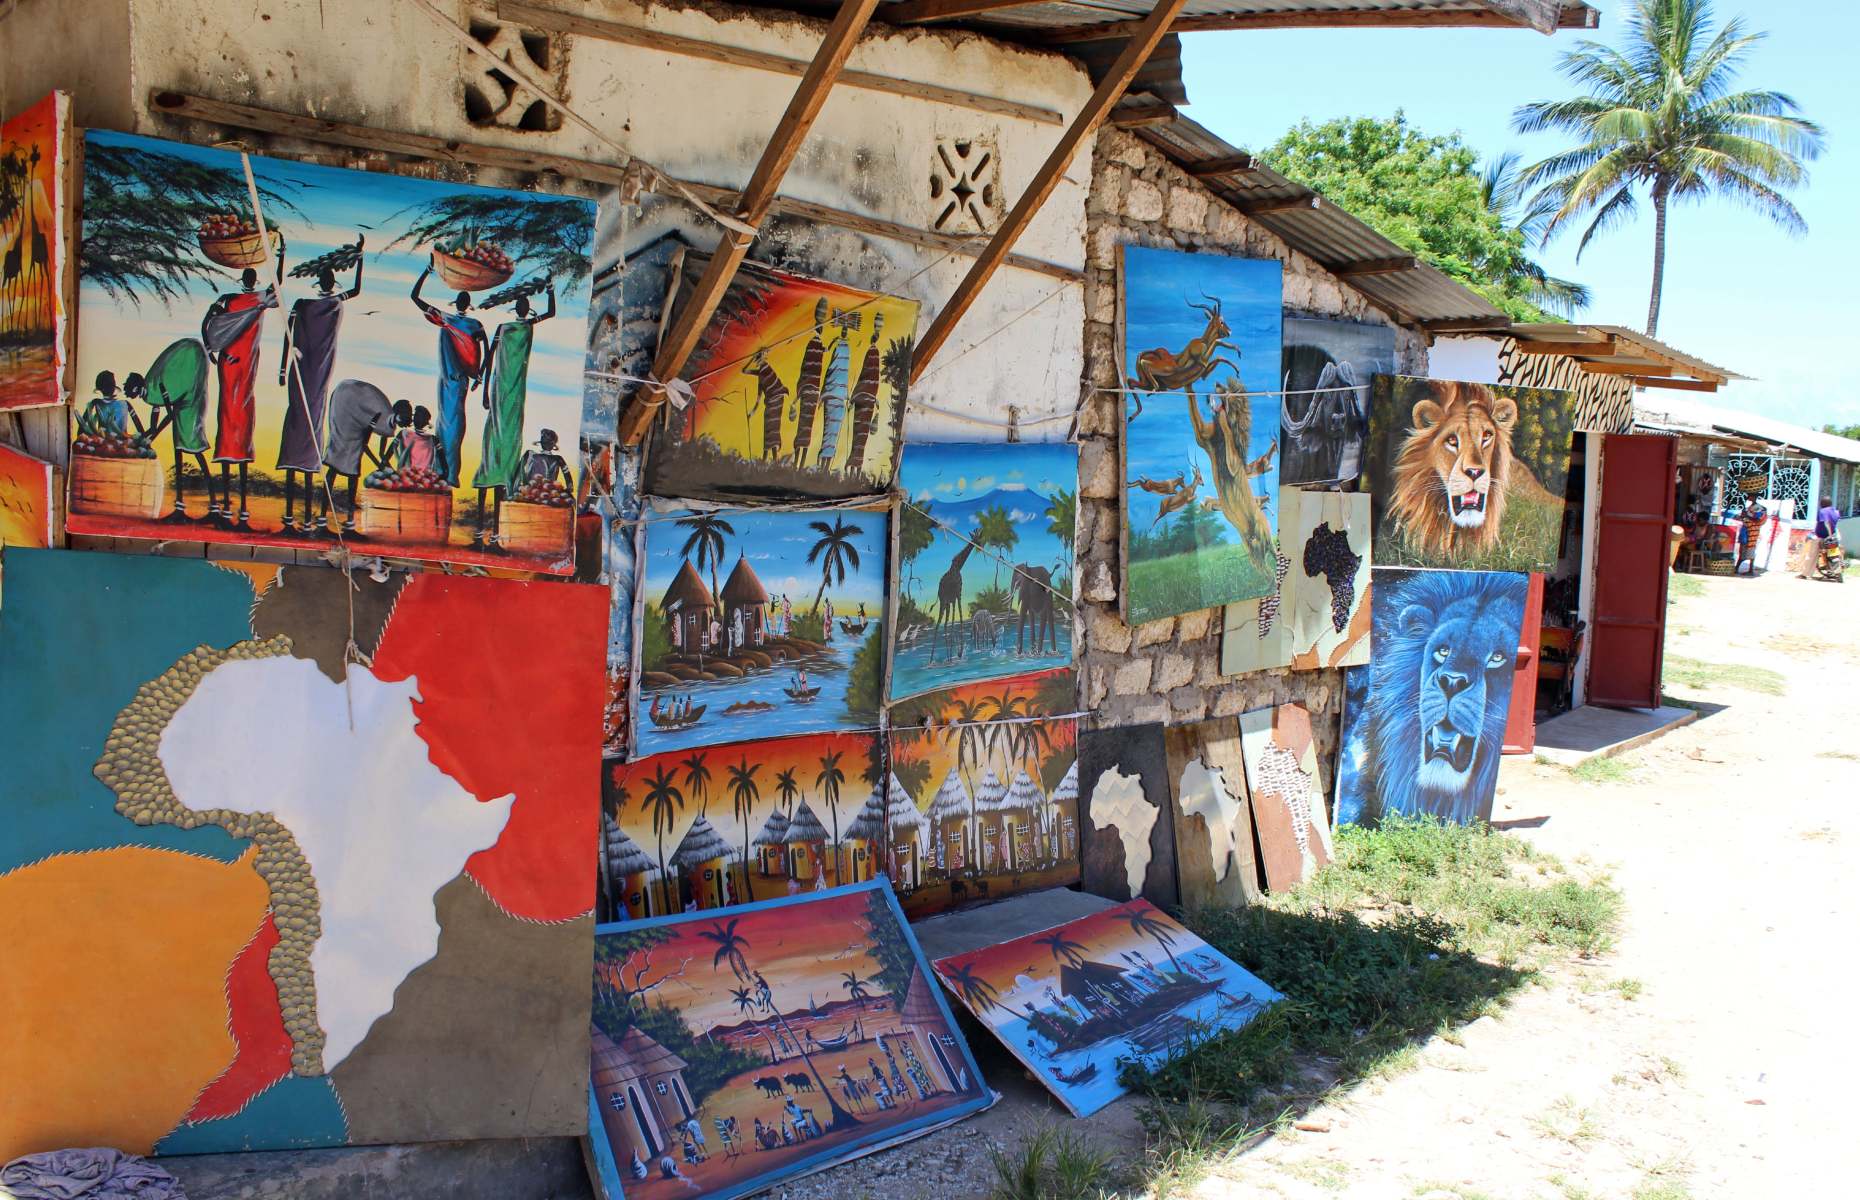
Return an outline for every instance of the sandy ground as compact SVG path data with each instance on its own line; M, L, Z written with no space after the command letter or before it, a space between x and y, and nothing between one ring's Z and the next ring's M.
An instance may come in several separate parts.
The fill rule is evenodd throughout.
M1860 759L1851 717L1860 687L1860 589L1773 575L1760 579L1704 578L1705 596L1676 598L1670 612L1668 654L1770 668L1788 679L1783 697L1722 686L1700 691L1668 682L1669 695L1720 709L1625 758L1633 773L1625 782L1580 783L1558 768L1524 759L1506 760L1495 820L1551 852L1607 871L1626 897L1625 928L1617 951L1521 994L1507 1010L1428 1046L1422 1069L1363 1086L1312 1117L1331 1129L1270 1138L1196 1189L1201 1200L1314 1197L1533 1200L1851 1196L1860 1154L1849 1120L1860 1045L1847 1005L1855 979L1852 881L1860 870L1860 822L1852 805Z
M1329 1128L1266 1138L1194 1188L1196 1200L1663 1200L1851 1195L1860 1171L1860 1142L1850 1130L1851 1081L1860 1076L1860 1038L1847 1007L1855 972L1850 879L1860 878L1860 820L1851 801L1860 777L1860 738L1850 726L1860 688L1860 589L1773 575L1762 579L1703 578L1705 594L1673 601L1668 653L1702 661L1768 667L1788 679L1783 697L1720 685L1703 691L1668 682L1668 694L1701 705L1703 718L1624 758L1632 773L1619 782L1588 782L1524 757L1505 761L1495 820L1539 846L1610 877L1626 896L1621 944L1603 959L1562 968L1501 1012L1426 1045L1420 1069L1363 1084L1301 1122ZM788 1200L878 1195L891 1200L985 1196L994 1182L990 1151L1009 1151L1047 1125L1084 1136L1093 1146L1139 1161L1143 1134L1126 1099L1081 1122L1070 1119L977 1029L968 1033L985 1075L1005 1096L995 1110L940 1133L774 1192Z

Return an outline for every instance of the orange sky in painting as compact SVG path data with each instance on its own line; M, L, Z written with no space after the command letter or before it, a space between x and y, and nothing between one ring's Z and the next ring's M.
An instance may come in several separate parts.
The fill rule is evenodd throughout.
M721 912L670 927L676 938L652 951L654 966L647 979L658 978L662 966L676 974L682 961L684 974L661 985L651 996L678 1009L693 1029L739 1024L742 1020L729 991L739 985L727 963L713 966L716 945L697 936L699 931L736 919L736 933L748 940L743 952L752 969L761 973L770 985L776 1008L786 1014L806 1007L810 996L819 1004L848 998L840 975L849 970L868 980L880 967L869 951L865 920L871 892L862 892L747 912ZM635 961L630 959L627 973L630 979Z
M833 818L817 784L823 755L840 751L839 768L845 777L837 806L841 830L855 818L873 790L863 777L875 735L868 734L821 734L674 751L627 763L609 762L607 788L610 797L616 785L624 785L629 794L620 815L621 829L652 854L658 841L643 799L651 787L647 781L661 768L672 774L685 802L663 839L668 857L703 810L722 837L741 853L743 835L731 800L729 768L745 762L752 766L760 797L754 800L748 833L752 840L780 800L776 780L781 771L792 768L800 788L794 807L805 800L831 833ZM711 772L707 806L686 782L685 759L700 754Z
M1067 673L1064 668L1002 680L970 683L911 702L926 708L939 701L943 720L957 720L964 702L976 703L984 720L998 711L994 700L1003 697L1033 699L1046 679ZM940 729L928 735L901 728L892 737L892 752L900 761L928 761L930 771L917 799L919 808L926 806L956 763L959 740L955 729ZM1026 763L1019 760L1009 765L1005 746L998 745L984 754L982 767L975 772L978 776L992 765L1005 786ZM1049 721L1055 754L1071 754L1076 743L1076 719Z
M1136 900L1084 917L1053 930L1047 930L939 961L939 969L972 965L977 975L995 987L1005 999L1019 974L1039 982L1058 978L1059 964L1048 947L1036 944L1033 940L1062 930L1069 941L1082 944L1085 957L1120 967L1126 965L1116 956L1123 952L1134 951L1157 963L1164 959L1162 948L1153 938L1137 933L1116 914L1141 907L1169 926L1176 939L1174 948L1178 956L1204 944L1145 901Z

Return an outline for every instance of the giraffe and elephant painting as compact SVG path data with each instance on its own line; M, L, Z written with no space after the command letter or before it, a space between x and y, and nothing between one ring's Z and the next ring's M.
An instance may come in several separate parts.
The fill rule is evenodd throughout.
M894 701L959 684L1072 665L1072 551L1077 495L1077 447L1063 443L914 443L906 447L900 472L901 507L897 524L898 580L890 697Z

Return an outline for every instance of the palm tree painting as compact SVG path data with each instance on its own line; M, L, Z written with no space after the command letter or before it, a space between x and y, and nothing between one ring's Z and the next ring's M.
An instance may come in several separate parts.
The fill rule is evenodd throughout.
M830 816L834 842L834 880L836 884L844 882L844 868L842 860L838 815L838 807L845 778L845 771L840 765L841 753L833 752L822 756L819 763L821 769L816 777L816 785Z
M726 553L725 536L735 536L735 528L725 519L713 512L702 512L676 521L677 527L690 531L680 549L681 554L692 559L699 570L708 569L713 597L719 594L717 570Z
M994 572L994 587L999 589L999 571L1003 556L1010 554L1018 543L1019 538L1007 509L999 503L983 510L978 516L976 528L970 539L979 547L994 552L991 556Z
M1149 937L1157 943L1168 957L1172 967L1179 975L1183 969L1173 950L1176 939L1172 931L1175 927L1151 909L1144 907L1128 907L1118 912L1118 918L1128 924L1135 933Z
M1073 966L1082 966L1086 960L1084 953L1086 948L1082 943L1069 939L1061 930L1050 934L1034 938L1034 944L1048 949L1054 960Z
M819 614L827 587L845 582L848 567L856 571L860 565L860 555L855 542L856 528L847 524L844 518L837 518L830 524L824 521L810 521L809 527L821 536L808 553L806 563L813 564L819 560L821 575L821 584L814 600L812 611Z
M1793 234L1806 233L1804 218L1783 193L1807 181L1807 163L1819 157L1825 143L1821 127L1803 116L1795 99L1778 90L1736 90L1736 78L1764 37L1736 17L1718 25L1710 0L1633 0L1620 48L1586 39L1561 57L1561 71L1583 94L1524 105L1514 114L1514 126L1521 133L1555 132L1573 136L1577 143L1532 165L1522 175L1522 184L1537 190L1531 205L1545 205L1544 239L1579 220L1587 221L1578 248L1637 215L1639 193L1646 192L1654 213L1652 274L1646 332L1657 333L1662 301L1670 205L1721 197L1740 202Z
M681 761L679 765L685 769L684 781L687 792L698 800L701 814L705 813L707 807L709 783L712 777L705 755L698 753L693 753Z
M749 843L754 806L761 796L756 777L761 768L761 763L751 764L744 757L738 764L726 766L733 815L741 827L743 851L742 863L745 899L754 900Z
M966 1006L979 1013L991 1008L1000 1008L1007 1011L1001 1003L999 990L991 983L977 974L977 968L973 965L965 964L946 968L939 963L939 971L955 990Z
M642 800L642 804L650 814L653 831L656 838L662 897L668 911L676 911L682 906L675 902L667 870L664 846L665 835L669 832L684 804L684 795L676 786L674 777L661 765L648 783L648 789Z
M867 985L869 981L861 978L855 971L846 971L841 974L842 985L850 998L862 1005L871 998L872 993Z

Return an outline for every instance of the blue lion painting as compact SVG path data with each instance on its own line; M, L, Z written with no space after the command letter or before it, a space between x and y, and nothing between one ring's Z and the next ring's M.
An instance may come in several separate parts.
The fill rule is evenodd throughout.
M1458 824L1490 819L1527 592L1524 574L1376 568L1372 574L1373 663L1346 671L1343 743L1338 779L1337 822L1372 823L1385 813L1431 817Z

